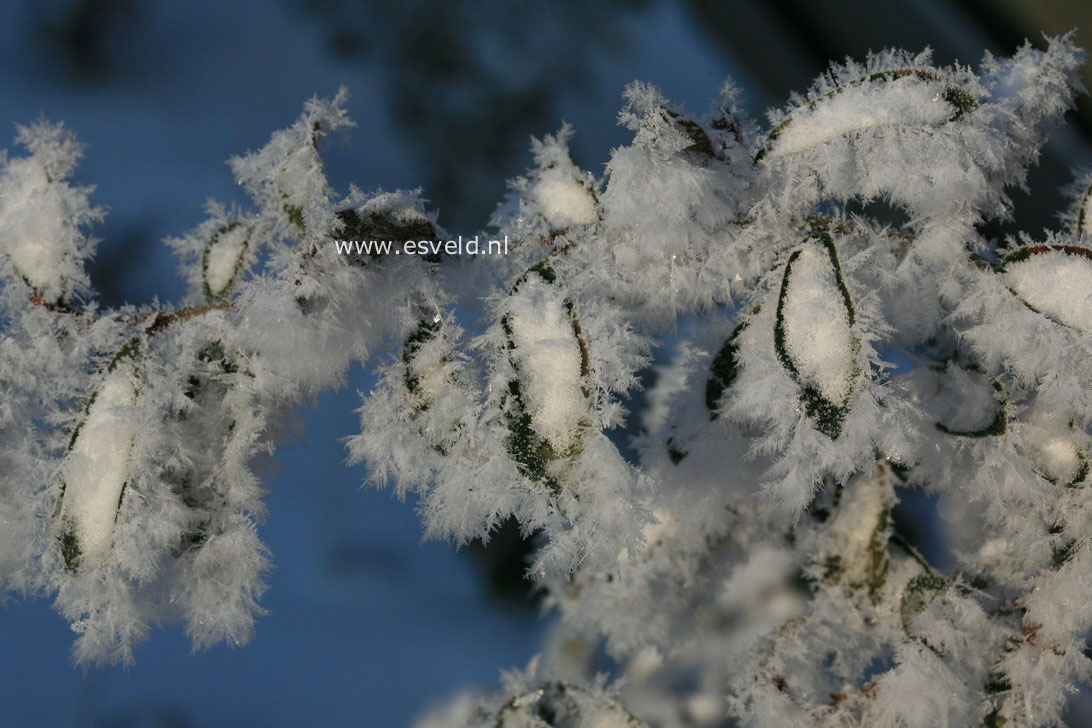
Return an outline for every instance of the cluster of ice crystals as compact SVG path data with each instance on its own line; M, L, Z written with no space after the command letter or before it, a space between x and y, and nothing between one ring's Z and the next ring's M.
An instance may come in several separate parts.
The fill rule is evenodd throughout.
M99 219L102 213L89 204L90 189L69 186L66 182L83 152L73 134L59 125L42 122L20 127L16 141L30 152L29 156L9 159L0 152L0 262L37 294L50 302L61 301L88 284L82 263L93 251L93 241L85 237L80 228Z
M785 348L795 364L801 377L818 388L826 398L834 402L844 402L848 396L854 379L854 341L848 312L829 260L823 252L807 246L794 263L791 279L787 281L784 293Z
M182 263L191 293L180 306L101 310L91 299L82 266L93 246L82 230L97 217L86 191L66 184L80 149L68 131L43 122L19 131L29 156L0 160L0 580L16 591L52 595L77 634L78 662L126 661L158 621L180 620L197 648L251 639L270 558L258 535L265 504L251 461L272 448L284 408L342 382L350 364L374 359L380 377L359 408L361 431L348 441L350 461L366 463L370 483L417 495L425 535L466 544L513 517L538 548L528 569L559 618L544 653L493 693L463 696L423 718L423 726L584 727L1059 725L1068 694L1092 676L1084 641L1092 624L1092 431L1092 311L1091 174L1078 174L1059 231L1001 241L983 238L980 223L1010 213L1009 189L1022 184L1051 126L1073 102L1082 54L1066 35L972 68L933 66L929 55L889 51L834 66L761 129L744 113L730 81L706 115L687 114L645 83L629 86L620 118L634 139L612 151L602 179L575 166L569 154L570 126L533 144L534 166L512 183L483 236L511 238L509 256L338 255L336 239L442 239L446 234L417 191L336 194L325 178L319 144L328 133L350 126L343 95L309 102L298 121L231 165L253 202L251 210L209 203L207 221L169 243ZM939 497L938 535L955 564L938 569L906 537L896 505L916 488ZM907 222L894 228L871 218L876 203L899 209ZM632 457L608 433L627 424L634 433ZM613 675L600 675L602 649L613 659Z
M1049 251L1033 255L1022 261L1006 266L1006 278L1015 293L1027 302L1031 307L1060 322L1087 331L1092 331L1092 258L1077 254L1068 254L1062 251Z
M135 434L136 421L130 416L139 396L131 367L123 364L107 375L89 405L86 417L79 425L61 471L63 486L60 519L63 527L74 529L68 536L79 553L72 561L93 560L109 551L117 508L130 475L130 454Z
M573 329L572 316L557 288L534 275L523 283L518 293L511 297L507 306L508 323L512 333L511 338L526 396L526 404L533 428L558 451L565 451L574 445L578 434L578 424L586 409L586 398L581 391L581 345Z

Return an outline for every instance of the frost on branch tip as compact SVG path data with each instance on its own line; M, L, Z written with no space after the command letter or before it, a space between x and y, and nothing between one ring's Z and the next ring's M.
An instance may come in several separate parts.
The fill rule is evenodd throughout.
M589 225L598 219L599 182L589 173L581 170L573 164L567 146L575 131L570 124L563 124L557 134L545 136L542 140L532 139L532 151L535 168L525 176L518 177L510 184L511 193L494 217L494 224L502 224L506 217L512 216L521 237L559 232L573 226Z
M307 102L303 113L293 126L277 132L262 150L232 159L230 163L235 176L266 215L283 223L286 234L301 238L309 236L316 239L329 230L331 219L329 200L330 193L318 148L319 142L331 132L354 126L345 109L349 93L343 86L332 100L314 98Z
M387 273L358 270L313 239L302 245L286 207L298 204L314 235L335 230L348 209L368 207L375 201L354 192L337 210L314 149L318 135L344 124L343 95L331 102L312 101L300 122L239 168L258 207L255 211L209 203L209 220L187 236L171 241L193 286L189 306L99 309L88 294L81 262L91 248L79 229L98 214L87 206L86 193L64 184L80 151L67 131L43 122L20 133L30 157L4 161L1 194L4 236L3 345L0 384L5 393L2 436L5 446L0 512L18 521L1 541L4 583L14 588L51 595L78 635L73 655L80 663L131 661L135 645L148 636L152 622L181 621L196 647L245 643L252 637L269 558L255 528L264 515L261 486L250 468L252 459L271 448L270 422L301 395L336 384L353 358L362 358L388 329L380 318L358 319L364 295L382 295ZM394 216L417 204L412 194L389 197L384 209ZM412 279L422 269L416 260L401 267ZM308 359L323 350L322 367Z
M19 280L30 289L31 295L50 305L63 304L71 295L82 293L89 283L83 267L84 260L92 255L95 241L85 236L81 229L102 218L102 210L91 206L88 198L92 188L71 186L68 181L83 152L73 133L58 124L54 125L43 120L28 126L19 126L16 141L29 152L28 156L10 158L0 149L0 271L5 281Z

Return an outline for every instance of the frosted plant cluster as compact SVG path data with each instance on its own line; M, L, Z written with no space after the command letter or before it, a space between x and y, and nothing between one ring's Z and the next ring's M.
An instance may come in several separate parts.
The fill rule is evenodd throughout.
M1053 726L1062 723L1067 697L1092 676L1085 645L1092 622L1092 429L1092 174L1079 173L1058 230L1006 240L985 239L978 226L1012 213L1008 190L1021 187L1049 129L1073 103L1083 56L1066 35L971 68L933 66L928 53L887 52L832 67L762 127L744 114L730 82L706 117L688 116L647 84L629 86L620 118L634 139L611 153L602 178L575 167L568 152L571 128L533 143L534 166L512 184L488 232L514 241L509 256L336 255L333 239L434 240L449 237L418 192L336 193L327 182L318 150L322 139L349 126L344 95L309 102L297 122L230 166L253 203L246 209L209 202L207 222L170 242L191 288L178 306L100 308L84 271L100 211L70 179L82 149L65 127L42 122L18 129L19 153L0 157L0 577L9 591L50 595L77 635L73 655L79 663L126 661L154 623L181 621L195 646L245 643L253 634L270 557L257 535L264 504L252 461L275 446L280 416L300 400L341 384L351 362L374 361L381 376L360 407L361 432L348 441L349 461L366 463L370 481L416 497L426 534L464 545L514 517L539 546L527 576L539 583L557 620L550 643L532 664L505 674L501 689L461 696L423 716L421 726L519 728L743 726ZM938 496L944 518L930 538L949 547L952 564L932 565L896 527L892 509L915 489ZM630 457L606 433L638 431Z

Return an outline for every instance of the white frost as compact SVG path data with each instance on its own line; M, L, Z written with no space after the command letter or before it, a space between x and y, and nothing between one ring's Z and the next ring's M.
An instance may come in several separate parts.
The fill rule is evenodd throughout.
M13 160L0 177L0 235L6 241L5 250L16 269L33 288L40 290L59 285L57 278L66 257L73 252L65 245L66 237L64 229L66 214L62 200L55 193L51 194L50 185L45 170L32 158Z
M533 196L551 226L558 228L593 223L597 217L596 201L587 186L566 170L554 168L544 171L533 190Z
M137 397L130 366L121 363L107 377L99 389L62 468L62 475L65 486L61 517L66 528L73 528L78 542L81 562L100 560L110 547L117 512L123 489L130 476L130 453L137 428L133 410Z
M783 311L786 348L803 381L816 386L825 398L836 404L844 402L850 393L855 369L854 341L847 310L830 261L826 253L813 245L802 249L792 266L785 297Z
M1029 304L1051 318L1064 324L1088 331L1092 330L1092 260L1080 255L1069 254L1059 249L1032 255L1023 261L1007 265L1005 278L1014 291Z
M239 224L229 229L221 231L211 243L205 261L205 280L212 295L217 296L221 295L231 283L237 272L248 245L248 229Z
M532 427L560 453L574 445L579 435L579 421L586 416L588 404L581 390L581 352L562 290L534 275L530 275L508 302L508 313L526 406L532 419Z
M888 126L938 125L952 117L954 108L939 95L937 84L900 81L876 82L849 88L826 99L819 100L814 108L793 113L789 124L783 128L767 158L772 159L800 152L851 134Z
M504 678L504 691L434 718L461 728L712 725L897 728L980 724L989 710L1012 725L1058 725L1068 693L1089 676L1084 640L1092 626L1092 490L1083 481L1092 449L1092 268L1079 253L1089 238L1049 232L1041 254L996 273L970 252L991 250L979 225L1006 215L1051 122L1071 104L1082 58L1067 36L999 63L987 57L982 74L897 51L835 66L792 104L764 150L781 162L752 164L762 138L729 89L708 116L687 115L646 85L631 85L621 119L634 141L614 151L602 182L571 164L567 128L533 146L534 168L515 181L491 228L517 242L510 254L434 265L413 255L350 261L329 244L354 209L366 229L436 220L417 192L335 195L315 145L328 132L348 125L343 98L311 102L298 122L232 166L253 203L247 209L210 204L208 220L174 243L193 291L234 292L230 306L149 305L111 309L95 301L81 263L94 246L79 230L96 216L83 189L64 183L79 152L68 133L43 123L20 134L32 160L0 164L0 585L24 593L50 593L78 635L76 661L126 661L155 622L181 620L195 648L250 639L269 558L254 526L265 510L255 461L287 433L282 413L334 386L377 355L390 362L360 412L361 432L348 440L352 461L367 461L369 480L415 495L427 537L485 541L510 518L539 545L529 568L558 617L542 660ZM939 495L937 532L926 536L959 572L938 571L894 535L895 490ZM140 331L146 351L103 372L97 355ZM836 234L839 255L809 238L805 229ZM897 229L870 218L873 204L896 211ZM60 463L65 423L82 421ZM971 575L987 580L985 592L964 583Z
M1059 413L1048 411L1040 407L1033 407L1026 417L1031 427L1028 436L1032 449L1032 457L1045 476L1057 482L1068 483L1078 476L1082 463L1082 456L1078 447L1073 429Z

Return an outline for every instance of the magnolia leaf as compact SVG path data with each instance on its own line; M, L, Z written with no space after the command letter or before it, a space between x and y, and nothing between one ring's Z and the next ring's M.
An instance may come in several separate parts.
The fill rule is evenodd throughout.
M1003 385L996 380L992 386L998 400L998 404L993 418L981 426L973 429L954 426L940 422L935 422L935 427L940 431L950 435L962 437L975 438L999 436L1003 435L1007 432L1008 424L1008 403Z
M814 99L785 119L770 132L765 143L756 155L754 161L771 160L807 150L841 137L874 129L896 126L936 126L958 120L978 106L977 100L967 91L945 82L937 72L925 69L902 68L876 72L842 85ZM862 105L858 94L845 94L852 89L868 95L869 102Z
M1092 199L1092 180L1088 174L1083 179L1074 184L1080 184L1084 182L1076 197L1076 214L1071 217L1072 213L1066 216L1070 219L1073 227L1072 233L1078 236L1092 236Z
M924 611L928 605L947 585L947 581L942 577L933 573L925 573L912 578L905 587L900 601L900 616L903 628L907 635L912 635L912 624L914 617Z
M1009 288L1028 308L1059 324L1086 332L1092 332L1092 250L1076 246L1039 245L1024 248L1009 255L1003 261L1002 274Z
M131 473L130 457L138 426L134 413L140 394L138 387L140 351L139 339L133 338L124 345L108 364L105 378L86 404L83 417L72 432L61 472L60 498L55 519L60 529L58 539L66 568L74 573L85 565L97 566L111 549L113 531Z
M1021 416L1026 423L1025 441L1029 447L1028 454L1043 476L1053 483L1061 483L1069 487L1079 486L1089 474L1089 463L1077 440L1077 432L1071 419L1034 405Z
M575 225L583 225L595 222L598 218L598 200L594 189L590 187L586 180L580 178L568 170L557 167L550 167L541 172L531 191L531 195L541 209L544 217L553 229L563 229Z
M217 468L223 463L224 448L236 427L236 421L222 407L225 399L234 385L233 376L241 372L238 356L226 349L222 341L213 340L199 349L187 377L183 395L193 402L193 407L178 413L178 419L186 421L186 430L179 430L205 445L205 456L211 456ZM176 490L183 504L197 515L184 532L178 555L183 551L203 545L209 537L209 511L217 509L224 501L217 487L210 487L208 472L197 469L191 461L179 459L163 470L164 480L174 480ZM188 463L189 467L178 467L180 462ZM209 443L218 443L219 447L208 447Z
M832 239L826 232L806 239L804 244L792 253L785 267L778 299L774 335L774 344L777 358L800 387L800 397L806 412L817 430L834 440L840 435L848 409L848 401L860 372L856 362L859 343L853 331L855 311L843 278L836 250Z
M506 415L510 431L509 450L523 473L534 480L545 480L556 486L547 472L547 462L578 455L581 450L588 425L590 392L585 381L589 371L588 345L581 332L579 320L572 303L558 284L554 268L544 263L530 268L514 285L506 303L506 312L501 321L509 362L517 374L508 384Z
M725 393L730 387L738 375L738 363L736 359L738 351L738 338L746 326L746 322L740 322L733 331L714 357L710 366L710 376L706 383L705 396L705 405L710 414L710 420L715 420L719 414L718 409L720 401Z
M439 310L433 307L421 313L417 327L406 339L402 351L401 362L403 369L404 396L410 409L410 418L414 421L421 436L440 454L447 454L453 434L462 426L457 420L447 422L439 430L426 424L425 414L451 389L458 387L450 343L445 335L443 317Z
M238 222L231 222L222 226L211 236L202 253L201 267L203 288L206 298L210 300L218 300L226 297L245 265L251 243L252 229Z

